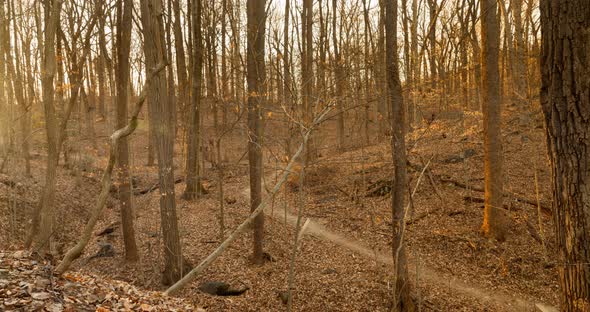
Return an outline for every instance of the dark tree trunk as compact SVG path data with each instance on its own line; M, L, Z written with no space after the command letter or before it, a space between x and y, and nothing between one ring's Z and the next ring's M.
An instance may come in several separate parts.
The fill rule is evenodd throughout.
M541 5L542 53L541 63L542 77L541 102L545 117L548 149L552 167L552 177L554 216L560 260L558 270L561 289L561 311L590 311L590 207L589 203L590 167L590 74L587 70L590 66L590 2L571 0L542 0Z

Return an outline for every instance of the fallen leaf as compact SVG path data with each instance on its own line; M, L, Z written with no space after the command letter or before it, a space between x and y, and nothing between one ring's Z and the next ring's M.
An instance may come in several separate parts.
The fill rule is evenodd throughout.
M45 292L40 292L36 293L32 293L31 296L33 299L38 300L46 300L50 298L52 296L49 293Z

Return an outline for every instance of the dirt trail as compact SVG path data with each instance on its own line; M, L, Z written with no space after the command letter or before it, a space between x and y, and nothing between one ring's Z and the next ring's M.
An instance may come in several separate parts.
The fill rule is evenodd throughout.
M468 284L454 277L446 275L426 266L422 263L419 268L418 279L420 283L428 283L441 286L452 289L459 293L472 297L484 302L492 302L510 309L516 309L524 311L535 311L537 309L543 312L558 312L556 308L540 302L534 302L510 295L503 292L487 290L483 288ZM366 247L360 242L331 231L324 226L314 221L310 218L307 218L300 224L307 223L303 233L299 235L310 234L325 241L330 242L384 265L393 266L393 261L391 256L376 251ZM291 226L296 226L297 220L297 216L283 210L277 209L272 210L270 207L264 210L265 215L269 215L278 221L287 221ZM416 268L410 265L409 269L412 276L412 280L416 280ZM250 191L249 186L242 191L242 195L249 198Z

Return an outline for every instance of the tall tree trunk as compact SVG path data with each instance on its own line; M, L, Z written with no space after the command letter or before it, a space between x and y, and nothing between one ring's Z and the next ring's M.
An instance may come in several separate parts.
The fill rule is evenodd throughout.
M336 95L336 106L338 111L336 128L338 147L341 151L344 147L344 131L345 127L344 122L344 89L345 77L343 69L343 63L339 48L337 33L338 28L337 27L337 0L332 0L333 11L332 12L332 33L335 68L335 75L336 83L335 81Z
M4 48L0 53L4 53L5 56L7 73L10 75L12 82L16 100L18 105L20 116L19 120L21 131L21 142L22 140L21 152L25 161L25 174L30 177L31 173L30 156L29 146L30 124L29 109L25 98L23 82L23 76L21 70L21 58L18 47L18 34L14 8L14 4L11 0L8 4L12 9L14 40L14 57L16 65L13 65L12 58L10 54L10 41L9 22L7 18L6 23L3 27L2 31L5 37L0 39Z
M188 87L187 70L184 46L184 40L182 32L181 20L180 3L179 5L180 0L172 0L172 6L174 14L174 22L173 26L176 57L176 71L179 91L178 98L178 105L179 111L184 112L188 109L189 96Z
M5 112L10 112L8 101L5 93L6 89L5 82L7 82L5 68L5 63L10 60L5 60L5 54L4 52L6 43L5 42L5 33L9 27L7 25L8 21L4 6L4 1L0 5L0 82L0 111ZM4 113L0 115L0 156L8 155L9 151L9 142L11 119L10 114ZM4 170L4 165L0 163L0 170Z
M319 52L318 54L317 69L317 96L320 103L325 102L327 97L326 80L326 45L327 38L326 31L326 27L327 22L325 21L323 7L323 0L318 0L319 28L320 32L319 35L318 46L317 48Z
M541 15L542 47L541 69L542 75L541 102L546 122L546 132L549 156L552 168L553 206L557 245L560 257L558 269L561 292L560 300L561 311L574 312L590 311L590 231L589 187L590 183L590 152L587 148L590 144L590 95L590 75L588 71L590 64L590 53L588 49L590 45L590 3L586 1L566 0L549 1L543 0L540 5Z
M265 80L265 33L266 27L265 4L266 0L247 0L247 71L248 95L248 151L250 174L250 197L251 211L255 210L261 202L262 196L262 176L263 172L262 163L262 149L260 145L262 140L261 113L261 108L264 104L265 92L264 84ZM254 221L253 232L253 262L257 264L262 264L264 260L263 255L264 223L264 219L263 214L259 214Z
M525 75L526 73L526 65L525 54L526 48L524 44L524 40L525 34L523 30L522 15L523 0L512 0L512 13L514 21L514 37L515 35L514 53L512 61L513 63L514 91L514 98L517 103L521 103L525 99L527 86L526 87L527 80Z
M225 130L228 125L228 103L227 103L229 92L228 86L229 82L228 80L227 63L227 50L226 46L227 30L227 15L229 14L227 2L229 0L222 0L221 41L221 86L222 84L221 93L222 117L222 129Z
M368 5L366 0L363 0L364 31L364 67L365 65L364 73L365 95L364 115L363 134L363 140L367 143L365 144L370 144L370 135L369 131L370 115L370 105L371 85L370 72L375 69L370 60L371 56L370 52L370 48L372 45L373 40L372 35L370 18Z
M382 138L386 133L389 127L388 123L389 121L387 113L388 109L387 96L388 93L387 88L387 77L385 61L386 56L385 51L385 36L384 31L385 15L384 10L379 10L378 35L376 69L376 81L379 97L377 105L378 116L377 116L379 132L379 138ZM379 0L379 7L384 8L383 0Z
M117 66L115 74L116 75L117 109L116 128L119 129L127 125L128 113L128 103L129 101L128 88L130 77L130 66L129 61L132 25L133 0L118 0L117 5L117 31L116 35L117 57ZM133 220L133 207L129 167L129 146L127 137L122 137L119 141L117 149L119 192L123 237L125 248L125 259L132 262L139 260L139 255L135 238Z
M485 204L482 231L484 235L495 238L501 241L505 239L505 230L503 212L503 182L502 159L501 114L501 101L499 71L498 61L499 55L499 23L497 13L497 0L481 0L482 52L483 76L482 80L483 92L484 155L485 193Z
M436 21L432 21L429 23L433 23L433 27L428 34L428 39L430 47L429 54L429 61L430 73L431 85L433 89L437 89L437 79L438 79L437 75L436 54L437 54L436 49ZM437 11L437 0L428 0L429 11L430 13L430 18L435 18L438 16Z
M499 67L503 69L500 73L500 95L508 94L510 99L513 99L516 81L515 80L516 78L513 73L514 67L514 59L515 52L513 42L512 24L509 15L509 11L506 3L502 2L500 5L500 9L502 13L498 18L503 17L504 23L504 36L502 42L504 45L504 50L502 54L501 52L502 60ZM498 34L501 34L500 22L498 20Z
M202 33L201 28L202 0L192 0L191 4L192 24L193 56L192 81L191 102L189 116L188 136L186 172L186 187L182 196L185 199L192 200L202 195L203 191L200 180L199 164L200 130L201 132L200 119L202 83L202 74L201 76L203 58L202 51Z
M476 26L476 22L479 18L478 15L477 4L476 0L469 0L469 9L471 21L470 37L472 46L472 54L474 65L474 79L475 83L474 87L475 91L475 99L474 108L481 111L482 107L483 98L482 85L481 62L482 64L481 55L481 50L479 42L477 35Z
M468 22L469 20L468 15L466 12L468 8L466 8L466 0L462 0L459 8L460 30L461 38L459 42L460 66L461 88L461 92L463 105L464 109L470 109L469 98L469 82L468 78L469 74L468 67L468 53L469 33L468 29L469 25Z
M161 225L164 244L164 259L165 265L162 278L163 284L170 285L182 278L184 266L179 235L176 212L175 200L173 162L173 151L174 133L173 128L174 112L167 98L167 82L165 72L160 72L154 79L147 96L148 105L152 107L150 121L154 126L159 172ZM162 21L162 8L159 0L141 0L141 15L144 37L152 40L145 40L144 45L146 64L146 77L166 56L166 48L164 38L164 29Z
M414 104L413 100L409 95L410 86L413 84L413 71L411 59L410 48L410 38L408 6L408 0L402 0L402 18L403 32L404 44L403 48L404 54L404 64L405 78L406 92L404 92L404 99L405 103L407 103L406 107L407 115L406 121L408 129L411 129L413 125L414 115Z
M54 105L54 87L53 83L56 71L56 63L55 40L58 26L59 16L62 4L61 0L45 0L44 11L46 25L42 42L42 93L44 113L46 124L46 131L48 146L48 153L45 183L38 207L34 213L31 232L25 244L28 248L32 244L34 250L45 252L49 251L50 247L50 239L54 231L54 208L56 177L59 157L59 146L60 144L57 114Z
M289 23L291 18L290 13L290 4L291 0L285 0L284 22L283 37L283 84L284 82L283 90L285 110L293 116L295 110L293 98L293 94L291 70L291 63L290 61L291 57L289 33L290 33L290 28ZM286 148L286 154L291 156L291 142L294 134L293 123L291 120L288 124L288 134Z
M406 188L406 177L407 173L406 164L405 128L405 110L401 84L399 76L399 69L397 47L397 15L398 9L397 0L385 0L385 28L387 64L387 78L389 90L388 99L392 114L391 122L392 132L392 140L391 144L394 167L394 172L392 194L392 233L393 237L392 252L395 263L393 309L395 311L414 311L414 306L410 294L405 245L403 238L405 223L405 213L404 196Z
M303 119L307 125L312 121L313 117L314 102L313 91L314 82L313 69L313 0L303 0L302 23L303 50L302 63L302 79ZM308 142L305 158L306 157L308 163L316 157L316 150L312 139Z
M174 77L174 70L173 66L168 66L167 69L168 98L170 109L172 112L172 119L171 123L174 135L176 138L177 130L177 102L176 89ZM166 7L167 11L167 20L165 24L165 46L167 46L165 59L169 60L171 63L173 59L172 54L172 24L171 20L172 16L172 0L169 0Z
M98 84L99 86L98 91L99 95L98 100L98 112L101 119L104 120L107 118L107 110L105 102L106 94L105 69L105 60L107 56L105 54L107 51L106 44L106 40L104 31L105 27L105 17L106 13L102 13L104 11L105 0L99 0L98 2L99 10L102 14L98 17L99 19L99 30L98 35L99 45L100 49L98 54L97 67L96 72L97 70Z
M210 12L207 25L207 38L206 42L207 50L207 97L211 106L214 120L214 128L217 132L219 129L219 121L217 99L217 73L216 69L217 65L217 55L215 42L216 36L214 27L211 25L215 23L214 16L214 12ZM212 7L207 10L213 11ZM211 3L210 5L214 7Z

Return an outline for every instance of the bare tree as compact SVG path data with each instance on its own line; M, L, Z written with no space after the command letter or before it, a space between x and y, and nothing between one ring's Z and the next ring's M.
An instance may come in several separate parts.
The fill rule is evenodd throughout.
M43 70L42 81L42 90L44 114L45 115L48 150L47 166L44 186L39 205L34 211L31 231L25 245L29 247L32 243L35 250L48 251L50 239L54 231L54 208L56 176L59 157L59 148L61 144L58 121L54 104L54 88L53 84L56 71L56 66L55 61L56 57L55 46L55 41L62 4L62 0L45 0L44 3L45 12L44 17L46 24L44 36L40 42L42 45L42 66Z
M202 47L202 40L201 21L202 7L201 0L192 0L191 4L192 24L192 36L193 56L191 77L192 89L192 93L189 115L188 138L186 172L186 187L182 196L185 199L192 200L203 194L204 190L200 182L199 159L201 120L200 113L201 115L202 65L203 60Z
M265 37L266 23L265 0L247 0L247 71L248 93L248 150L250 177L250 205L252 213L260 204L262 199L262 180L263 168L262 159L263 157L261 143L262 143L261 108L264 104L265 100L265 90L264 85L266 77L265 66ZM253 233L253 257L252 259L255 264L262 264L264 260L263 255L264 225L264 218L263 214L259 214L254 220Z
M174 113L167 98L167 82L165 72L160 72L155 78L147 93L148 106L151 106L150 122L154 127L159 172L161 224L164 244L165 264L162 279L163 284L169 285L179 280L187 271L184 271L185 265L183 260L179 236L174 187L173 156L173 150L174 132L173 127ZM144 45L146 64L146 76L149 75L149 68L156 68L159 63L166 59L166 47L164 37L164 29L162 19L162 8L159 0L141 0L141 18L145 40Z
M387 79L389 90L388 99L392 115L391 119L392 135L391 147L394 166L392 194L392 251L395 265L393 302L395 311L413 311L413 304L410 294L405 247L403 239L403 233L405 226L405 213L404 196L406 188L406 180L407 170L406 166L405 125L405 110L401 84L399 76L399 69L397 47L397 15L398 9L397 0L385 0L385 37L387 61Z

